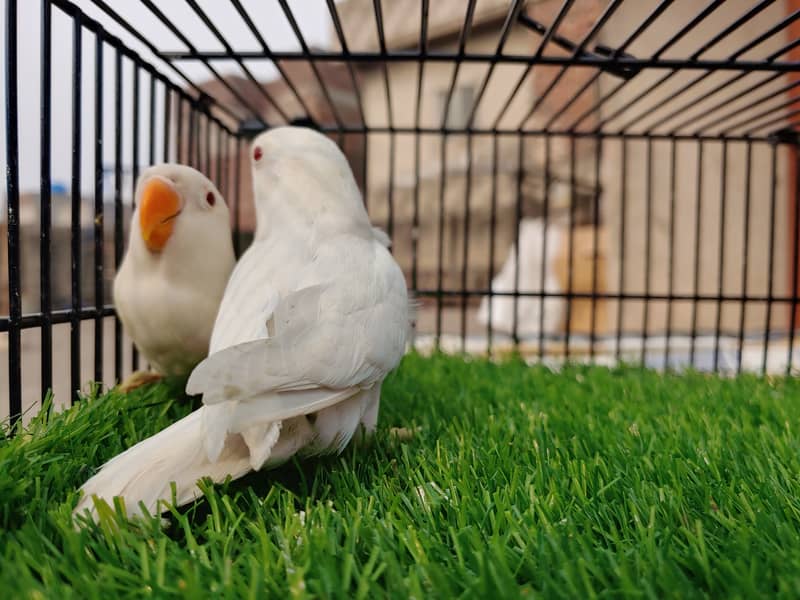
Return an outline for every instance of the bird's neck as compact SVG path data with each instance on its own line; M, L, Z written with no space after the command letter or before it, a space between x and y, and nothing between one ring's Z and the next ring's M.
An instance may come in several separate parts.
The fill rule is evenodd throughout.
M347 216L328 211L308 212L287 207L285 202L262 202L256 210L257 225L254 238L259 240L280 239L293 244L315 244L322 239L336 237L340 235L353 234L357 235L362 230L367 233L371 232L368 220L364 219L363 223L359 220L355 221Z

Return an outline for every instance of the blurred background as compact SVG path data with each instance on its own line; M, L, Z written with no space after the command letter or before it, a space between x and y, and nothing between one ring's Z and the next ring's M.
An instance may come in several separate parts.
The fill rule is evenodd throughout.
M264 52L343 52L342 35L350 52L443 52L569 55L563 43L540 44L542 36L530 22L549 24L563 16L557 34L576 43L591 34L594 48L622 49L634 57L725 59L743 49L738 59L765 60L797 40L794 24L770 31L800 8L795 0L761 2L745 26L729 27L756 5L752 0L726 0L687 29L701 8L694 0L675 0L644 30L632 35L647 16L664 3L653 0L625 2L595 31L593 26L611 3L601 0L575 0L564 16L560 0L520 2L520 18L509 22L509 0L478 0L464 32L466 1L431 1L421 48L422 3L417 0L383 1L379 27L372 0L336 1L339 29L325 1L288 1L293 21L278 1L240 0L261 39L229 2L196 1L225 43L186 1L163 3L154 11L143 2L81 0L73 3L174 83L209 100L209 114L243 137L261 128L305 118L330 127L350 162L373 221L392 236L394 253L422 302L414 340L418 348L477 351L510 349L516 341L531 360L562 360L566 352L609 364L620 358L639 359L654 367L693 365L701 369L785 371L797 289L796 156L791 148L766 142L769 134L793 127L790 105L797 97L796 76L788 73L646 69L636 73L609 72L590 67L531 66L523 62L404 60L353 61L273 59ZM80 294L83 305L110 304L115 260L115 217L120 214L125 241L136 172L153 161L184 159L209 174L233 204L240 248L245 248L255 227L247 144L200 120L154 77L106 49L98 70L95 35L83 29L80 94L74 95L74 17L51 7L50 99L51 310L73 306L71 243L74 224L80 229ZM23 314L40 312L42 2L19 2L19 63L20 273ZM22 331L22 372L25 407L40 402L40 331L33 327ZM53 387L60 403L70 397L70 323L53 325ZM114 384L114 318L101 319L103 382ZM95 321L82 322L80 381L93 380ZM7 415L8 371L7 334L0 335L0 419ZM0 314L8 314L6 205L0 254ZM549 297L488 297L488 291L511 292L515 289ZM96 161L97 109L102 112L101 165ZM80 149L75 151L75 97L79 100ZM216 56L204 61L191 56L195 48ZM227 43L247 58L225 57ZM120 360L133 364L129 342ZM94 276L102 277L102 293L98 297Z

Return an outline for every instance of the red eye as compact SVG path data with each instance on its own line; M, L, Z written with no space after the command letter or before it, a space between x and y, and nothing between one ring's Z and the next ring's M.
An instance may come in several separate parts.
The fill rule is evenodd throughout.
M216 201L215 194L214 196L213 192L208 192L206 198L206 200L209 206L214 206Z
M263 152L260 146L256 146L253 153L253 157L255 161L259 161L262 157L263 156Z

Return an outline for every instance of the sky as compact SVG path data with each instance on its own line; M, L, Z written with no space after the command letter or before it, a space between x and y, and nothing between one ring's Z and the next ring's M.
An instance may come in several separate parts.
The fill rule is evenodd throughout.
M18 33L20 185L21 192L38 191L40 163L40 118L41 2L34 0L18 0ZM72 64L73 20L55 6L52 10L52 182L70 188L72 137ZM82 119L82 191L91 194L94 157L95 36L85 31L82 37L83 52ZM299 44L276 0L240 0L273 50L299 50ZM162 50L185 50L183 45L139 0L107 0L109 5L136 26L140 32ZM258 44L228 0L196 0L236 50L260 50ZM200 50L224 50L220 43L183 0L172 0L156 4L174 22L180 25L182 33ZM307 43L323 47L328 44L330 18L324 0L288 0ZM112 165L114 153L114 50L105 44L103 55L104 164ZM176 82L180 81L169 69L89 0L72 0L88 15L100 21L107 30L117 36ZM132 132L132 69L128 63L123 69L123 163L130 164L132 152L130 141ZM5 164L5 9L0 17L2 87L0 91L4 116L0 125L0 157ZM276 76L275 68L268 61L254 61L246 64L258 79L270 79ZM209 78L210 74L202 64L187 62L180 66L192 80L199 81ZM149 79L143 75L140 81L140 102L146 115L149 102ZM222 74L239 72L238 67L230 60L213 65ZM155 115L163 115L163 105L159 100ZM142 130L140 139L147 148L146 132ZM4 200L6 188L4 180L1 192Z

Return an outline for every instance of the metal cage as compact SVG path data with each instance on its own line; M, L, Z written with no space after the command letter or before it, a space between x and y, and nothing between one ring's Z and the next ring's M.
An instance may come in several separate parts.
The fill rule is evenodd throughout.
M109 284L122 257L136 176L143 166L166 160L192 164L217 183L232 208L236 252L244 249L253 222L246 140L266 128L292 122L317 128L334 137L349 158L374 224L384 227L421 307L415 329L417 347L492 354L516 349L532 361L586 360L610 364L624 359L650 366L789 373L797 364L793 346L798 304L798 167L800 2L796 0L464 0L226 1L116 2L109 0L4 0L5 115L7 298L0 324L7 352L0 417L16 420L52 390L60 402L72 402L90 381L111 384L141 365L113 310ZM325 35L309 34L309 17Z

